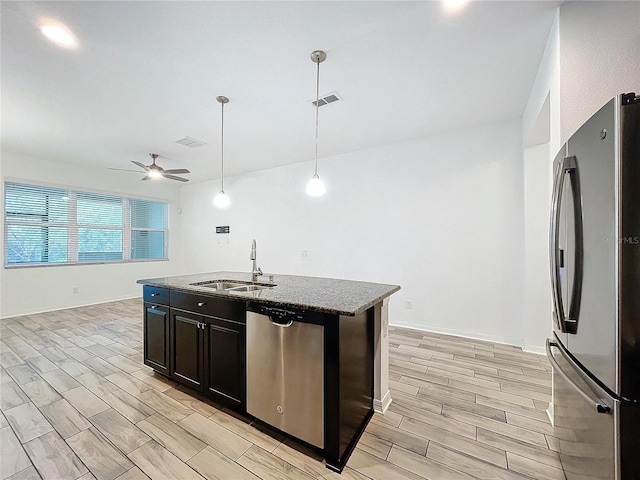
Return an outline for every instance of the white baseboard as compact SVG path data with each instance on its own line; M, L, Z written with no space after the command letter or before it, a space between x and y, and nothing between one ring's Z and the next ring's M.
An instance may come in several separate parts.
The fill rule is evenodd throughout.
M392 400L389 389L381 400L374 399L373 404L374 412L384 414L392 402Z
M527 345L523 345L522 339L517 339L501 338L489 335L486 335L474 332L464 332L451 329L428 329L423 326L418 326L410 324L396 323L390 323L390 326L395 327L407 328L422 331L462 337L499 344L521 347L523 351L542 355L546 355L545 346Z
M17 313L12 313L12 312L0 314L0 320L1 320L28 315L34 315L44 313L76 308L80 308L89 306L134 299L138 298L141 299L141 295L127 295L120 297L115 297L110 299L106 299L91 301L83 303L53 306L48 309L31 310Z

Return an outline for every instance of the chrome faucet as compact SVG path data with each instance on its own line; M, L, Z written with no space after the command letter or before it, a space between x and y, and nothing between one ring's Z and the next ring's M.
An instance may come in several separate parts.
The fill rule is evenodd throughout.
M256 241L254 238L251 247L250 258L253 262L252 267L252 281L257 281L257 277L263 275L263 273L259 266L258 268L257 266L256 259L257 258L256 253Z

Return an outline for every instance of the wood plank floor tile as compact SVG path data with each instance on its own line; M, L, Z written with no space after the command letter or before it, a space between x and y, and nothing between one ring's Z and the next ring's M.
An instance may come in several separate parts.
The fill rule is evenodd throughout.
M527 442L491 431L482 428L478 428L478 442L479 442L504 450L508 453L515 453L519 455L556 468L561 468L558 453L547 448L534 446Z
M292 439L288 438L283 442L271 453L310 476L316 478L325 474L327 469L322 456Z
M12 380L3 381L2 386L2 393L0 396L0 409L4 411L29 402L29 398L25 392Z
M185 462L205 448L206 444L179 425L169 420L161 414L155 414L136 424L136 426L180 459Z
M74 480L89 472L82 462L64 441L56 432L51 432L30 441L24 445L25 450L41 477L45 480Z
M465 480L473 480L474 477L458 471L434 460L408 451L394 445L387 459L389 462L409 471L428 479Z
M160 391L165 395L179 402L188 408L206 417L209 417L219 411L218 407L213 406L213 403L195 392L190 394L188 391L183 391L176 388L170 388L163 390L155 389Z
M180 460L178 458L155 441L151 440L132 452L128 455L129 459L135 463L147 476L153 480L165 480L169 479L192 480L201 480L204 478L189 466Z
M150 478L136 466L134 466L129 470L118 477L116 480L147 480Z
M49 404L62 398L55 389L54 389L44 380L38 376L38 379L29 383L24 384L21 388L35 405L39 407Z
M308 480L315 478L276 456L254 445L238 459L237 463L264 480Z
M133 467L132 462L111 444L94 426L67 439L66 442L87 467L98 480L113 480Z
M102 436L104 443L128 456L135 464L117 476L118 480L197 478L285 478L296 477L332 480L460 479L477 478L554 480L560 468L557 452L560 432L550 426L546 412L550 396L551 368L544 356L523 352L519 347L432 332L390 326L389 377L393 401L386 416L375 414L342 475L330 471L316 454L253 419L231 411L158 374L143 364L142 299L135 299L5 319L0 324L0 381L3 385L0 406L9 410L34 403L56 431L43 434L24 444L33 445L61 433L68 438L93 431ZM139 429L136 423L161 431L188 431L205 446L184 462ZM86 399L88 420L60 394L79 400ZM40 478L32 465L7 478ZM97 476L86 470L67 475L71 479L91 480ZM54 461L47 478L63 477L64 465L57 467ZM85 468L59 436L60 451L69 453ZM0 411L0 428L14 429ZM188 447L172 445L186 460ZM43 458L39 467L48 465Z
M540 420L532 419L532 418L511 413L506 413L507 423L512 425L517 426L543 434L554 435L554 430L550 423L549 423L548 419Z
M416 395L420 388L400 381L395 381L390 378L388 384L389 382L389 389L393 392L395 391L405 393L412 395ZM399 379L402 380L402 378Z
M533 445L544 447L546 446L546 441L543 434L524 428L504 422L496 421L451 407L445 406L443 410L443 415L463 422L467 422L472 425L496 432L509 437L519 439Z
M134 424L158 412L143 402L118 388L118 390L103 395L102 399L127 419Z
M386 460L393 445L393 443L371 434L366 431L361 436L357 446L362 450L383 460Z
M4 415L0 410L0 428L3 428L9 426L9 425Z
M138 427L132 423L113 409L109 409L102 412L89 418L89 420L105 437L119 449L126 454L131 452L150 440L151 438Z
M237 435L271 453L284 439L284 435L264 425L249 419L226 409L224 409L207 418L212 421L224 427Z
M173 388L177 386L176 382L167 378L162 375L157 373L152 370L142 369L132 373L131 375L140 380L146 383L160 392L164 392L169 389Z
M196 437L233 460L236 460L252 446L252 443L241 437L215 422L197 413L193 413L177 424Z
M31 368L31 366L25 363L26 364L22 364L6 368L7 373L9 374L18 385L23 385L23 384L32 382L40 379L40 377L36 371Z
M94 357L84 361L83 363L96 373L104 377L121 371L120 369L106 361L98 357Z
M122 372L118 372L113 374L106 377L106 379L120 387L121 389L134 396L143 392L150 390L152 387L149 385L128 374Z
M369 423L365 431L372 435L377 437L382 440L402 447L417 454L424 455L426 451L428 443L428 439L423 436L419 436L407 429L402 428L403 423L407 421L407 416L401 423L399 428L374 422Z
M31 402L4 411L4 414L11 427L21 442L24 443L54 430L52 426L47 420Z
M49 372L58 368L56 365L47 358L41 355L41 356L26 359L26 362L36 371L41 374L44 373Z
M105 359L107 362L128 373L132 373L144 367L143 363L138 363L131 360L124 356L118 354Z
M431 442L427 454L427 458L449 465L455 465L456 469L481 480L523 480L527 478L519 474L497 466L495 464L484 461L477 457L466 455L456 450L445 447L435 442Z
M6 478L5 480L42 480L36 469L31 465L29 467Z
M400 428L429 440L429 445L435 442L446 446L471 456L482 459L499 467L507 468L505 451L496 448L487 446L452 432L409 418L405 418L401 424Z
M19 440L15 435L10 427L7 426L0 429L0 478L4 479L21 471L32 465Z
M548 419L547 414L543 411L536 409L533 400L527 405L521 405L510 402L512 401L489 397L482 395L476 395L476 402L481 405L487 406L509 412L543 421L544 419Z
M434 427L440 428L467 438L474 440L476 439L476 426L459 420L452 417L441 414L432 413L425 411L421 416L420 421L428 424ZM400 424L400 426L405 419L403 418ZM419 419L412 417L414 421ZM442 408L448 408L446 405Z
M71 405L87 418L106 410L110 408L108 404L107 404L82 385L78 387L62 393L62 395Z
M193 410L185 406L181 403L153 389L150 389L135 396L153 409L160 413L174 422L178 422L193 413Z
M349 467L371 479L378 480L422 480L422 477L390 462L385 461L378 458L357 448L353 452L347 463Z
M204 450L197 454L187 462L190 466L206 479L211 480L226 480L230 479L241 480L259 480L259 478L243 467L232 461L227 457L208 446Z
M527 476L540 480L565 480L565 476L562 469L539 463L538 461L523 457L513 453L507 452L507 456L509 467L509 469Z
M65 399L61 399L50 404L40 407L40 410L62 438L67 438L76 434L83 430L91 427L91 423L87 420Z
M41 377L46 380L49 384L61 394L67 391L82 386L76 380L61 369L57 369L52 371L41 374Z

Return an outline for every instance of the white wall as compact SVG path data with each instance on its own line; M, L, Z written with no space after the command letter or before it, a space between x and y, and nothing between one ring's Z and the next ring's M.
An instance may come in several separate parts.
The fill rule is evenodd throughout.
M318 171L328 186L328 193L322 199L310 199L303 190L314 169L311 163L302 163L227 179L224 187L234 202L229 211L219 212L210 201L219 187L219 182L184 186L181 195L183 235L181 243L184 272L200 272L217 270L250 271L249 251L252 238L257 240L259 265L267 272L333 277L402 285L402 289L390 301L390 321L394 324L519 344L522 338L523 201L521 127L519 120L322 159ZM215 225L230 225L231 235L215 235ZM405 308L407 301L413 301L413 309Z
M19 180L74 187L82 189L163 200L171 203L170 216L171 221L169 261L75 266L77 265L27 268L3 268L0 276L1 290L0 318L13 316L141 296L141 286L136 284L137 279L165 276L175 274L179 271L179 218L177 214L177 206L179 199L179 187L168 183L141 182L138 175L122 172L115 172L104 169L97 170L49 162L2 152L2 180ZM80 290L74 294L72 289L77 286Z
M616 94L633 91L640 94L640 1L582 1L564 3L560 10L561 117L561 139L563 143L593 114Z

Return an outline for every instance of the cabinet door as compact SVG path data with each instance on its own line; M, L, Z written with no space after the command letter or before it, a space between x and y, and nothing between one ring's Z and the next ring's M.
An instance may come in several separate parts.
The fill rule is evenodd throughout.
M245 374L246 370L245 347L246 332L244 324L229 321L215 318L205 317L206 324L205 331L205 346L206 356L205 360L206 392L212 397L221 402L235 406L245 406L246 392L246 385Z
M175 380L202 392L205 388L203 383L204 377L203 363L204 358L203 341L202 317L196 314L171 309L170 329L171 377Z
M144 364L148 365L158 372L168 376L170 375L169 358L169 308L149 303L144 303L143 329L144 333Z

